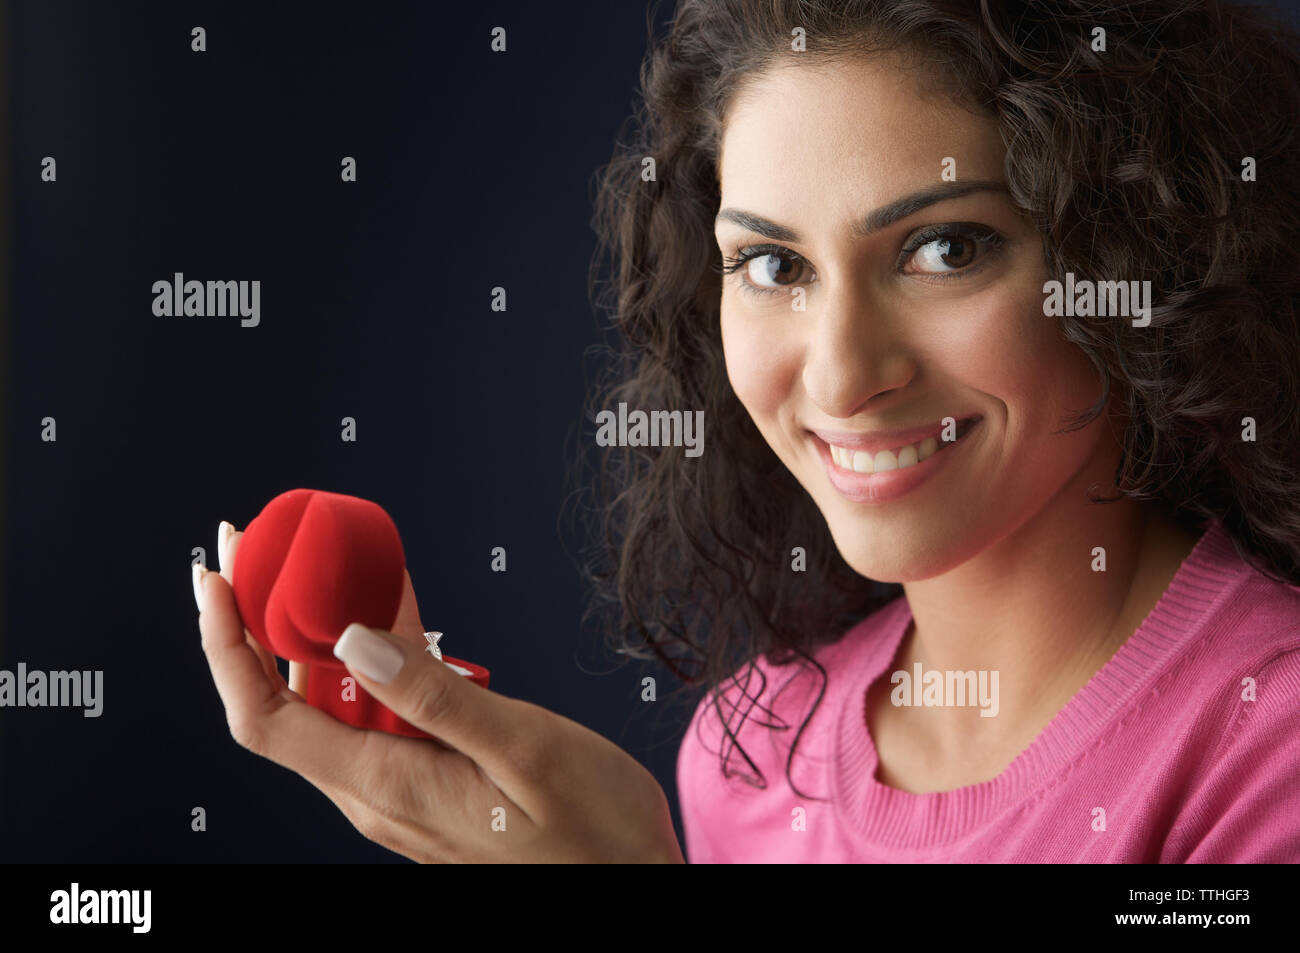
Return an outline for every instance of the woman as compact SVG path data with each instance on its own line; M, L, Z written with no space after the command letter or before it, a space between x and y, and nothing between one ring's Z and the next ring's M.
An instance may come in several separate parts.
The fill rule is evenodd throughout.
M609 300L628 347L620 378L597 405L705 412L709 437L702 457L647 446L603 450L606 517L592 576L618 630L709 691L696 709L677 763L687 849L691 861L1300 861L1300 326L1296 325L1300 78L1294 37L1252 15L1212 3L1030 4L685 0L645 74L645 122L605 173L598 222L618 268ZM243 636L226 582L198 573L201 630L236 738L320 785L367 836L417 859L682 859L659 786L630 758L572 721L462 684L422 655L413 593L395 634L348 630L339 654L381 701L455 750L353 730L304 705ZM509 818L505 832L491 830L494 804Z

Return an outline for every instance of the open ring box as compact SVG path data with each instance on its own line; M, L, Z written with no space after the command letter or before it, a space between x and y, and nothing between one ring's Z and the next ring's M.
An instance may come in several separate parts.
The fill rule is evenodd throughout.
M257 641L277 657L307 664L306 702L353 726L413 737L433 737L399 717L364 690L333 653L334 645L348 624L355 622L390 632L396 622L404 588L405 553L394 522L379 504L353 496L307 489L295 489L276 496L246 528L240 541L231 582L243 624ZM489 670L470 662L444 655L442 661L481 687L488 688Z

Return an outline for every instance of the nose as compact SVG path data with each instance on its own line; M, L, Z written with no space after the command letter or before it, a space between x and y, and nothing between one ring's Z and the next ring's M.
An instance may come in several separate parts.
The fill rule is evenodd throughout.
M904 387L914 374L914 364L910 358L895 315L869 299L867 290L851 282L840 282L835 289L828 284L816 304L810 303L806 317L812 326L805 353L802 380L807 393L820 410L836 418L851 418L880 395Z

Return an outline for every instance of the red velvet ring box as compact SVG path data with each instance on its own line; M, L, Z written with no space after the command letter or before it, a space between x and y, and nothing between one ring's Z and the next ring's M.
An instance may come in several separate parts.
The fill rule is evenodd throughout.
M390 632L396 620L404 587L405 553L394 522L379 504L353 496L308 489L295 489L276 496L246 528L239 544L233 572L233 590L243 623L256 640L276 656L307 664L306 702L351 725L414 737L433 737L396 715L363 689L334 655L333 646L348 624L355 622ZM467 678L486 689L490 673L483 667L445 655L442 661L468 671Z

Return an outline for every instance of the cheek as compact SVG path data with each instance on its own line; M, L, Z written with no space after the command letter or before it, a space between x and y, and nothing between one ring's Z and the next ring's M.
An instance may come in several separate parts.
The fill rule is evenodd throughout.
M964 317L944 337L943 346L949 355L959 355L960 376L968 386L998 399L1005 407L1008 428L1014 434L1056 429L1062 425L1064 414L1086 408L1100 396L1100 379L1084 353L1062 336L1056 318L1042 314L1042 296L1034 285L1023 285L969 304Z
M761 317L730 305L725 294L721 309L721 333L728 376L732 387L740 401L757 423L762 424L764 418L773 417L792 394L793 387L798 378L798 346L776 318L765 316Z
M1066 426L1068 416L1090 407L1101 395L1100 378L1085 354L1062 336L1057 317L1042 315L1042 296L1032 288L998 295L973 306L947 346L953 355L961 354L961 375L965 385L992 398L1002 419L990 433L994 464L991 479L1001 499L1018 500L1031 509L1045 501L1091 458L1105 435L1104 417L1081 429L1057 433Z

